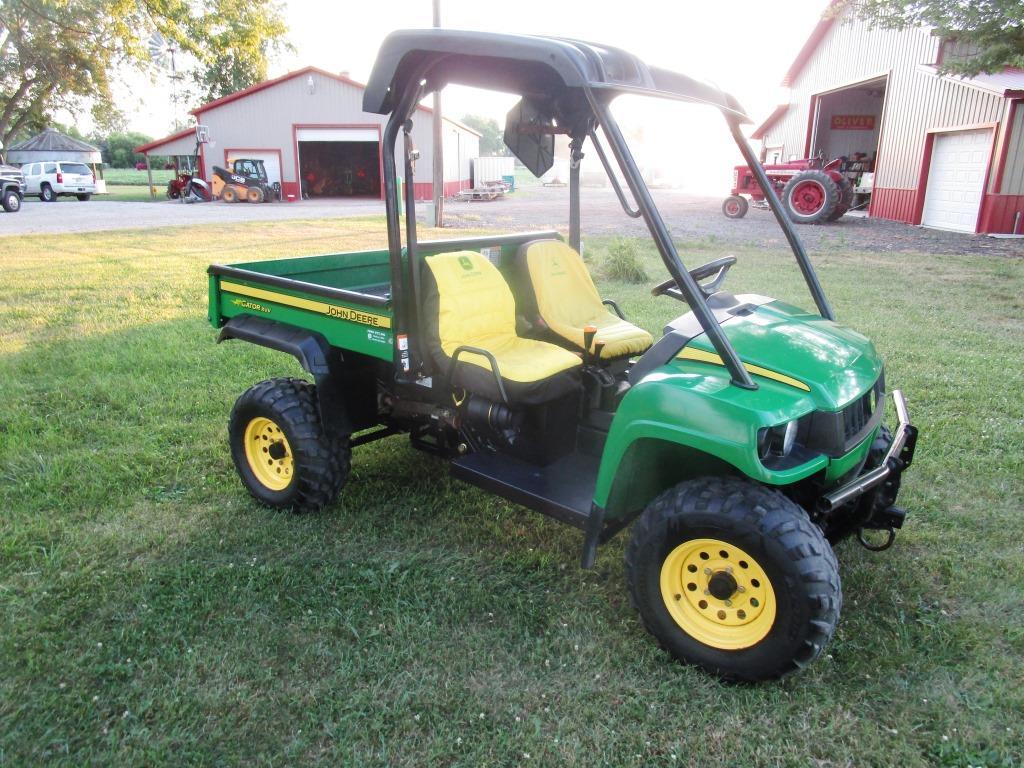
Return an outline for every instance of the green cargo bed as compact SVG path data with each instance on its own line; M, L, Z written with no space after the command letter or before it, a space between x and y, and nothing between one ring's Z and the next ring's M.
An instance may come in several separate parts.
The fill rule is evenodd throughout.
M388 250L376 250L259 261L230 265L212 265L209 269L209 319L214 328L221 328L229 319L242 315L256 316L319 333L333 346L392 361L394 357L393 309L391 291L391 269ZM508 270L520 245L534 239L559 237L555 232L533 232L516 235L491 236L420 242L416 250L419 257L459 250L479 250L504 270ZM403 249L403 263L407 255Z

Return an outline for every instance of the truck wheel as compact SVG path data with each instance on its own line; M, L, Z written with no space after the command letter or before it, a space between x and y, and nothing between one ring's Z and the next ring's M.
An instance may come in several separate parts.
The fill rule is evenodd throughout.
M678 660L701 667L728 681L756 681L779 678L805 667L819 655L834 633L842 602L838 564L829 543L800 507L777 491L739 478L700 478L679 484L652 501L634 526L625 558L631 599L648 631Z
M853 186L849 179L842 177L839 184L840 198L835 210L828 220L833 221L837 220L843 216L852 206L854 197Z
M349 474L351 454L348 435L329 436L324 434L314 386L300 379L278 378L257 383L239 397L232 410L229 422L229 438L233 460L244 485L255 499L270 507L302 512L319 510L336 499Z
M246 192L246 198L249 203L262 203L264 200L264 195L263 190L258 187L250 187Z
M43 183L40 188L40 199L45 202L52 202L56 201L57 197L52 188L49 184Z
M809 170L797 174L790 179L783 188L782 201L793 222L800 224L818 224L827 221L834 212L840 200L840 188L826 172L819 170Z
M91 193L84 193L82 194L77 194L76 196L79 201L89 201L91 197Z
M234 186L230 185L226 185L221 192L221 200L225 203L233 203L237 201L238 197L238 193Z
M0 203L5 211L10 212L16 212L20 210L21 204L21 199L17 192L12 189L4 192Z
M745 197L734 195L727 197L723 203L722 208L724 214L727 218L734 219L739 219L744 217L748 211L749 205Z

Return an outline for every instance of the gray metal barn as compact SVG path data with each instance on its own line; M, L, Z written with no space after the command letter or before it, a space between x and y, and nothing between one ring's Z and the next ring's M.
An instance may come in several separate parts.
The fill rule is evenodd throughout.
M383 197L381 139L385 118L362 111L363 85L343 74L338 75L313 67L306 67L203 105L191 112L198 124L208 127L210 142L199 147L199 175L209 181L213 164L227 168L234 159L245 157L263 159L271 182L280 181L283 200L294 201L311 197ZM470 161L479 155L479 132L446 117L444 124L444 194L451 195L470 186ZM420 156L415 170L417 179L432 179L432 141L430 109L420 106L411 136ZM196 148L195 129L191 128L139 147L135 150L149 156L190 156ZM416 199L431 199L433 183L416 181Z
M869 215L939 228L971 232L1024 232L1024 144L1024 72L1012 71L966 78L939 75L936 66L944 57L966 55L953 43L924 28L897 31L872 28L854 16L847 4L833 1L792 64L782 84L791 88L788 103L779 106L751 136L761 140L766 163L824 154L828 158L861 154L864 170L873 173Z

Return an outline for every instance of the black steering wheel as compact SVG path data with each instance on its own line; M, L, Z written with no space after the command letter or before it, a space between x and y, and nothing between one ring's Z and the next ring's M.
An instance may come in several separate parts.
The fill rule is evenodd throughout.
M737 261L735 256L730 255L712 261L690 270L689 273L703 293L708 296L716 292L724 281L728 271ZM651 294L656 297L665 294L686 301L673 277L652 288ZM715 277L709 282L703 285L700 281L713 275Z

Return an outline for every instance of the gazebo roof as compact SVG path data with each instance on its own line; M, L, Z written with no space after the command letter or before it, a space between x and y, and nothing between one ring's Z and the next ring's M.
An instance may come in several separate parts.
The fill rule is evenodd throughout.
M101 162L100 149L86 142L66 135L52 129L47 129L34 136L10 146L7 151L9 162L30 162L34 160L78 160L84 162Z
M98 152L98 148L85 142L66 135L52 129L46 129L40 133L30 138L11 146L9 150L46 152L59 151Z

